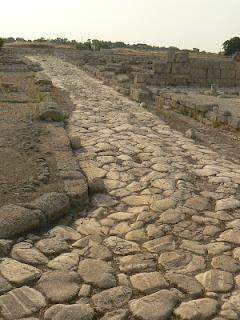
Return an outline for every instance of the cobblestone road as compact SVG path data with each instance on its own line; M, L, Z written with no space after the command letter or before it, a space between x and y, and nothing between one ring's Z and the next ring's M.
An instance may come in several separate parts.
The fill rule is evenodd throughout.
M66 90L76 106L68 125L69 135L80 135L82 148L76 152L80 167L87 177L92 196L90 209L85 218L78 218L71 226L57 226L41 237L34 236L13 246L10 257L0 263L0 305L4 319L22 319L73 320L109 319L114 320L136 319L149 320L176 319L196 320L209 319L240 319L240 197L239 193L240 169L238 165L223 159L214 151L196 144L179 133L170 129L164 122L139 106L72 65L54 58L47 58L42 64L56 86Z

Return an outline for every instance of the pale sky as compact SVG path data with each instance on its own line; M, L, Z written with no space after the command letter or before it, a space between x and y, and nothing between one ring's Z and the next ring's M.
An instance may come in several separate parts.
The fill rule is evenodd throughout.
M84 40L97 38L101 40L122 41L129 43L144 43L161 46L176 46L182 49L200 48L202 50L217 52L221 50L222 42L234 36L240 36L240 0L0 0L0 9L1 13L0 24L0 37L23 37L27 39L34 39L42 36L48 38L65 37L69 39Z

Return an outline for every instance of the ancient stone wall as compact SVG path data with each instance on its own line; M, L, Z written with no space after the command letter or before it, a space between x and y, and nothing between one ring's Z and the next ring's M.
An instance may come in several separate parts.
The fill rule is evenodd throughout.
M165 86L167 85L178 86L207 86L213 84L217 84L221 87L232 87L240 85L240 62L236 55L233 59L227 58L206 59L200 58L190 58L188 52L182 51L178 52L169 52L167 61L161 62L153 62L153 74L149 84Z

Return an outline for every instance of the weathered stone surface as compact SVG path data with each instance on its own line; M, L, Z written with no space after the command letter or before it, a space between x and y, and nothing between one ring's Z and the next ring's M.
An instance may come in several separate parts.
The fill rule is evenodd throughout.
M185 320L194 320L199 319L197 320L214 319L212 318L215 314L216 316L218 304L216 300L211 299L207 298L202 298L204 299L194 300L189 302L185 302L180 305L175 311L175 315L180 319Z
M240 244L240 230L234 229L230 229L225 231L220 235L219 239L222 241L229 242L229 243L238 244L236 245Z
M169 281L170 284L177 287L177 288L181 290L185 293L195 298L201 296L203 292L203 288L201 284L193 278L182 274L171 273L167 273L165 277L167 281Z
M232 198L227 198L229 199L218 200L216 203L216 205L215 210L218 211L231 210L235 209L240 208L240 201L236 199Z
M120 310L115 310L111 312L106 313L104 317L101 318L101 320L126 320L128 319L129 311L124 309L118 309Z
M143 254L130 255L119 258L120 266L119 265L120 271L128 273L148 272L155 271L156 269L156 263L154 254L147 253Z
M233 277L231 273L219 270L213 269L203 273L202 273L196 276L196 279L202 284L206 291L221 292L226 292L230 291L233 287L234 283Z
M211 264L213 268L220 269L224 271L233 272L238 272L240 269L240 265L238 261L226 255L222 255L213 258Z
M31 210L15 205L7 205L0 208L0 238L10 238L31 230L34 229L40 225L40 219L38 215L39 214L36 214Z
M143 244L143 247L147 249L147 250L151 252L158 253L169 250L174 250L175 248L175 241L173 236L165 236L158 239L155 239L147 242Z
M113 237L109 237L104 240L104 244L114 252L115 254L120 255L124 255L129 254L136 253L140 252L140 248L139 245L132 241L129 241L122 239L121 238L112 236Z
M15 260L8 258L6 258L1 262L0 267L0 271L3 276L10 282L12 283L20 286L39 279L41 275L41 271L38 269L29 265L21 263Z
M48 268L56 270L72 270L76 268L79 262L79 256L77 253L71 252L73 253L64 253L52 260L48 263Z
M123 286L119 286L114 288L103 291L92 296L92 300L97 310L105 312L114 309L119 308L126 304L131 298L132 294L132 290L128 287Z
M54 121L63 121L65 117L65 115L63 112L56 103L52 102L41 102L39 105L39 116L41 120Z
M142 298L130 301L129 306L131 311L133 315L136 319L149 320L165 320L169 319L176 305L178 300L174 293L170 291L166 290L162 290L153 294L146 296Z
M75 272L71 271L53 271L44 273L40 279L37 284L37 289L43 293L47 298L50 302L57 303L63 303L68 302L75 298L78 293L80 288L79 283L80 283L80 279L79 275Z
M64 252L64 251L68 251L69 247L66 241L60 239L54 238L49 238L45 239L38 241L35 245L41 252L48 256L60 254Z
M148 273L142 273L131 276L130 279L132 285L134 289L142 293L150 294L151 293L164 289L168 287L168 285L162 274L159 272L152 272Z
M209 199L197 196L198 197L195 197L188 199L185 205L186 207L194 209L198 211L201 211L210 209L210 204L211 206Z
M51 193L46 193L40 197L28 204L28 207L32 209L36 209L41 211L44 215L47 221L51 221L61 217L61 216L69 210L70 206L70 202L69 198L66 194L62 193L53 192Z
M50 308L45 312L44 317L45 320L67 320L65 319L74 320L92 320L94 317L95 312L94 311L89 305L85 304L74 304L72 305L56 305L55 308L53 307Z
M48 258L43 254L36 248L31 244L27 242L22 242L13 246L11 253L12 258L19 261L27 264L36 265L43 265L48 263Z
M34 289L25 286L20 288L13 290L7 294L0 296L0 302L1 314L6 318L4 319L13 320L20 319L24 317L30 316L36 313L42 308L46 306L46 302L44 296L39 292Z
M49 235L60 239L61 240L65 240L76 241L80 239L81 237L79 233L77 231L70 227L66 226L57 226L50 230Z
M0 277L0 295L5 293L11 290L12 289L12 285L7 280L1 276Z
M113 274L113 269L107 262L99 260L93 259L86 259L80 262L78 271L81 277L84 281L86 283L91 284L98 287L102 289L107 289L116 286L116 280Z

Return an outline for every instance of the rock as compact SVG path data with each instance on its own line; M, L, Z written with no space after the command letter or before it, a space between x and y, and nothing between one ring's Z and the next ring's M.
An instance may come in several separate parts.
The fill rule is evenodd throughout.
M39 116L41 120L51 121L55 121L57 122L62 121L65 119L65 115L63 111L62 111L56 103L52 102L41 102L39 105Z
M153 211L160 212L167 210L171 208L174 208L176 205L176 201L174 199L170 198L165 198L165 199L154 201L151 206L151 208Z
M0 278L0 295L1 295L13 289L12 285L4 278L1 275Z
M91 286L86 284L83 284L81 287L80 291L79 292L79 296L82 297L90 297L91 293Z
M194 298L196 298L202 295L203 291L203 288L200 283L193 278L182 274L170 273L169 273L165 275L166 280L169 281L170 284L187 294Z
M175 210L171 209L168 210L164 212L160 215L159 222L166 224L175 224L183 220L184 220L185 216L184 214Z
M187 302L183 302L175 311L175 315L180 318L178 319L187 320L199 320L214 319L212 318L217 312L218 306L218 302L215 300L207 298L203 298L203 299L194 300Z
M240 311L240 291L238 290L234 292L233 292L229 299L222 305L222 310L229 310L229 309L234 311L240 314L239 309Z
M10 252L11 248L13 244L13 241L12 240L0 239L0 258L3 258L7 256Z
M152 272L150 273L142 273L131 276L130 279L132 285L134 289L142 293L148 294L164 289L168 287L168 285L163 276L160 272Z
M192 255L188 252L187 252L180 250L178 251L171 251L165 252L161 254L158 261L160 265L161 265L166 269L174 269L172 270L178 269L185 266L190 263L192 259Z
M190 251L197 254L204 255L206 251L206 246L196 241L184 240L183 240L181 245L180 247L185 250Z
M215 209L216 211L233 210L239 208L240 208L240 201L236 199L232 198L227 198L229 199L225 199L219 200L216 202L216 206Z
M44 194L27 205L30 209L40 210L44 215L44 216L48 223L48 221L52 221L56 219L61 217L64 214L70 209L70 201L68 196L64 193L61 193L53 192L51 193L46 193Z
M12 249L11 254L12 258L19 261L27 264L36 265L43 265L48 263L48 258L30 243L26 242L21 242L19 243L14 245Z
M222 241L232 243L238 245L240 244L240 230L234 229L231 229L227 230L222 233L221 234L219 238L221 242Z
M21 263L15 260L8 258L4 258L0 265L0 271L3 277L7 279L10 282L17 285L22 285L35 281L39 279L41 275L41 271L38 269L29 265Z
M6 205L0 208L0 238L10 238L21 234L29 231L36 228L40 225L40 220L39 213L35 213L31 210L15 205Z
M102 194L98 193L100 194L95 194L92 198L92 204L97 207L111 207L116 205L117 203L118 202L111 197L107 195Z
M69 247L66 241L54 238L49 238L45 239L38 241L35 245L41 252L48 256L61 254L62 253L69 250Z
M112 254L110 250L106 247L102 245L95 244L88 246L88 249L84 255L86 257L95 259L106 260L111 260L112 256Z
M100 319L101 320L128 320L129 311L124 309L118 309L120 310L115 310L111 312L106 313L105 316Z
M236 260L231 257L230 257L226 255L221 255L223 256L218 256L213 258L211 264L213 268L220 269L224 271L227 271L235 273L236 272L240 271L240 263Z
M128 287L123 286L119 286L114 288L103 291L92 296L92 300L94 305L95 305L96 309L102 312L110 311L110 310L119 308L126 304L131 298L132 294L132 290Z
M123 255L140 252L140 248L139 245L132 241L128 241L118 237L112 236L110 237L109 237L104 240L104 244L114 252L115 254L119 255Z
M125 221L132 220L134 218L134 214L133 213L125 212L115 212L117 213L113 213L108 216L108 218L119 221Z
M153 294L145 296L141 298L133 300L129 302L129 308L133 315L136 319L147 320L166 320L170 318L175 307L178 301L177 297L173 292L166 290L162 290Z
M75 272L71 271L51 271L43 274L37 284L37 289L43 293L47 298L50 302L57 303L63 303L68 302L72 300L76 297L78 293L80 288L79 283L80 283L80 279L79 275Z
M130 196L123 198L123 202L131 206L137 206L148 205L150 204L152 200L152 196L148 195L141 195L139 196L133 195L131 196Z
M187 130L185 134L187 138L195 140L196 138L196 133L195 129L191 128L188 130Z
M212 292L226 292L230 291L233 287L234 283L234 281L233 277L231 273L219 270L218 270L213 269L206 272L196 275L196 279L202 284L206 291Z
M133 241L141 243L147 240L147 237L145 232L144 229L135 229L137 230L133 230L127 233L125 237L126 240Z
M208 210L212 207L211 206L209 199L203 197L197 196L189 199L188 199L186 203L185 204L186 207L197 210L197 211L201 211Z
M85 219L80 219L74 222L78 225L77 227L77 231L82 235L107 235L108 233L109 228L105 226L101 226L97 219L93 218L83 218Z
M148 272L155 271L157 267L154 255L149 253L146 253L142 254L130 255L119 258L120 265L119 268L121 272L131 273Z
M1 314L8 320L14 320L19 319L33 315L46 306L46 302L44 296L40 293L34 289L25 286L23 287L12 290L10 293L0 296L0 302Z
M65 305L59 305L58 309L54 308L56 309L53 311L48 309L45 313L44 318L46 320L92 320L94 317L94 311L89 305L79 303L81 304ZM52 306L50 309L53 308Z
M49 235L52 236L53 236L59 239L64 240L76 241L80 239L81 237L79 233L75 230L70 227L66 226L57 226L50 230Z
M77 150L81 148L81 140L79 136L77 135L72 135L74 136L70 136L70 140L71 146L73 150Z
M79 262L79 255L76 253L72 252L70 253L64 253L52 260L48 263L48 268L56 270L71 270L76 268Z
M165 236L158 239L151 240L143 244L143 247L149 251L155 253L159 253L163 251L172 250L176 249L175 248L175 241L173 236L169 235L167 236Z
M84 281L84 282L95 286L102 289L107 289L116 286L116 280L113 274L113 270L112 268L107 262L99 260L93 259L86 259L82 261L80 261L80 262L78 271L81 277Z

